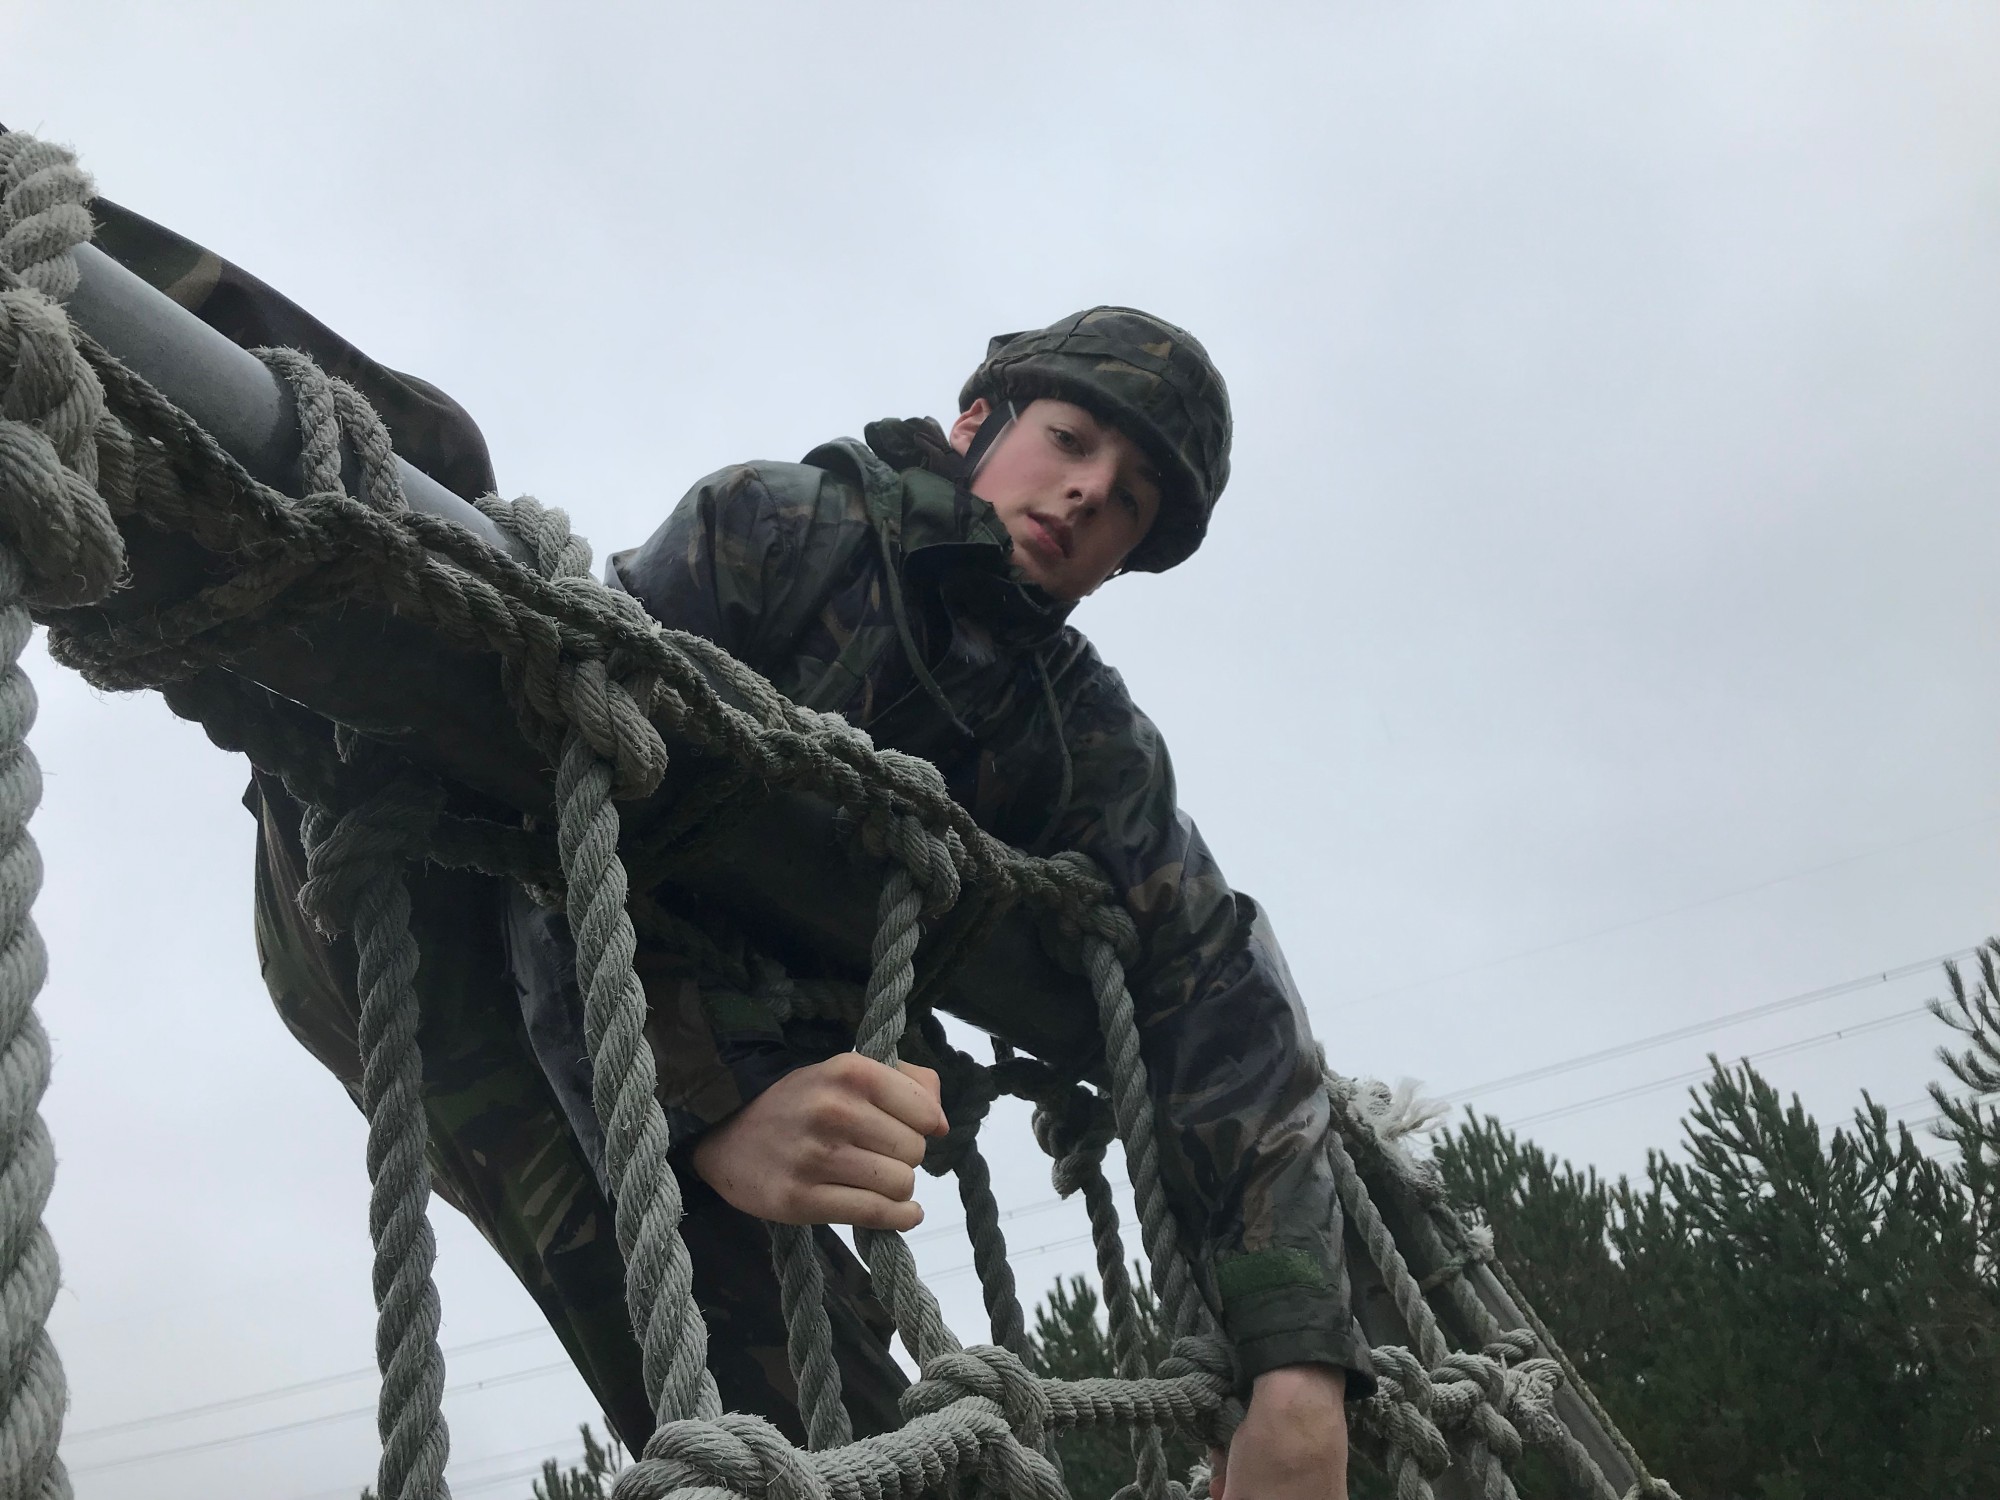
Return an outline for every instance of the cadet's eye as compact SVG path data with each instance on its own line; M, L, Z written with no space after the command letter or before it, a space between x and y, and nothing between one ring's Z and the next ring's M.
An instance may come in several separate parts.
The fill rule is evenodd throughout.
M1080 448L1080 441L1072 431L1058 427L1050 427L1050 432L1057 445L1069 451L1075 451Z
M1140 513L1140 504L1137 495L1129 489L1120 489L1117 497L1128 512L1135 517Z

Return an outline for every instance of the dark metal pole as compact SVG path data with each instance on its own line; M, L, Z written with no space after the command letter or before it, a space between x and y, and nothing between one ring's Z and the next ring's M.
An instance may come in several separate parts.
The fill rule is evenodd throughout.
M263 363L93 246L85 245L74 251L81 278L67 305L75 322L200 424L257 479L287 494L297 495L300 443L291 393ZM528 553L477 510L404 460L397 459L407 500L413 509L452 520L528 562Z
M526 813L550 813L552 770L520 731L492 655L455 650L419 624L387 612L354 607L261 637L225 663L228 669L351 727L393 743L413 760ZM298 494L298 438L290 394L262 363L94 247L76 252L82 279L68 306L78 325L201 424L257 478L286 494ZM814 796L781 792L744 813L730 830L674 869L673 883L716 900L778 944L825 955L865 975L881 874L850 858L829 804ZM938 999L940 1005L1050 1061L1081 1068L1095 1063L1099 1042L1087 989L1048 958L1030 921L1015 912L958 963ZM131 581L100 608L136 622L150 609L227 576L228 564L184 536L141 525L125 528ZM640 840L696 781L720 768L693 747L670 743L671 768L658 793L623 810L626 826ZM413 507L457 522L517 556L522 550L473 507L404 462L404 490ZM975 920L969 908L941 922L931 944L950 948L957 925ZM1023 992L1061 997L1061 1003L1023 1008Z

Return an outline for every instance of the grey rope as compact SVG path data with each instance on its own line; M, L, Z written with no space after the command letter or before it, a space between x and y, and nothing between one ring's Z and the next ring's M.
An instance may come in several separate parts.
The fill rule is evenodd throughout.
M954 1169L967 1232L994 1342L1025 1360L1029 1347L1024 1314L1008 1254L989 1167L975 1140L968 1142Z
M856 1050L875 1061L895 1065L897 1044L906 1023L906 1004L914 982L913 958L918 944L922 895L908 867L899 866L889 875L878 903L878 925L871 952L871 970ZM869 1268L878 1295L887 1307L912 1358L922 1369L943 1354L959 1352L960 1345L945 1323L934 1297L918 1276L913 1255L901 1234L857 1227L854 1240Z
M441 1408L446 1365L437 1338L442 1310L433 1275L437 1249L427 1213L430 1186L416 979L420 957L410 930L411 905L403 862L426 836L443 800L437 789L399 781L332 823L323 808L305 820L309 879L300 892L300 903L329 931L352 927L358 952L359 1038L362 1061L361 1105L368 1121L369 1224L374 1250L373 1286L378 1313L376 1355L382 1378L377 1421L382 1444L376 1492L384 1500L445 1500L449 1434Z
M626 907L627 879L617 852L619 817L612 800L614 770L579 731L573 731L563 749L557 781L559 847L576 945L578 983L584 996L586 1042L593 1068L593 1100L605 1133L606 1173L615 1205L615 1234L626 1264L628 1305L641 1348L647 1396L658 1420L719 1416L722 1403L706 1363L706 1329L693 1297L691 1264L678 1228L683 1209L679 1184L668 1158L669 1132L656 1091L656 1070L645 1030L646 998L632 965L637 943Z
M69 250L89 237L89 181L64 151L26 138L0 137L0 1495L67 1500L72 1486L58 1451L68 1396L63 1368L45 1329L60 1281L58 1257L42 1218L54 1183L56 1153L39 1107L51 1073L50 1043L34 1006L46 975L46 952L30 913L43 871L28 825L42 794L40 770L25 740L36 713L36 696L19 662L32 630L29 605L81 604L106 593L123 567L123 543L96 488L100 475L100 442L116 425L106 414L101 385L76 352L58 301L74 290L78 276Z
M0 544L0 752L0 1495L66 1500L72 1490L57 1450L68 1397L63 1370L45 1329L60 1279L56 1251L41 1218L54 1182L55 1151L38 1106L50 1076L50 1045L33 1005L46 973L46 952L29 912L41 881L40 857L26 825L41 796L40 770L24 739L35 714L35 694L18 661L32 629L22 593L27 572L13 548Z
M1147 1086L1135 1017L1122 962L1109 937L1089 930L1082 936L1085 967L1095 995L1111 1075L1113 1107L1140 1218L1141 1234L1154 1282L1176 1337L1213 1336L1215 1325L1193 1284L1160 1179L1157 1137L1153 1106ZM1091 913L1127 942L1135 942L1128 915L1105 905Z
M1054 1160L1051 1176L1058 1195L1066 1198L1080 1189L1084 1198L1117 1374L1130 1381L1147 1375L1148 1361L1139 1324L1136 1298L1125 1264L1125 1253L1116 1203L1102 1164L1112 1133L1109 1123L1090 1119L1079 1131L1069 1131L1054 1100L1038 1106L1035 1122L1037 1137ZM1157 1500L1167 1493L1168 1481L1164 1443L1157 1429L1133 1432L1137 1483L1144 1500ZM1070 1098L1094 1102L1097 1097L1077 1090Z
M824 1267L811 1227L774 1223L769 1226L787 1336L788 1361L795 1380L810 1447L816 1450L841 1446L853 1439L852 1424L843 1402L841 1375L833 1353L831 1326L824 1299Z

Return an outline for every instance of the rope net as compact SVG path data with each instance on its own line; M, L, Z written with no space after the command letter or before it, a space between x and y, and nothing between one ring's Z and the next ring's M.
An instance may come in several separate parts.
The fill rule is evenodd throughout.
M51 654L103 689L148 689L283 782L304 807L309 878L299 899L324 929L352 931L357 947L383 1451L376 1490L386 1500L429 1500L449 1494L416 975L406 868L420 859L506 876L568 912L629 1311L657 1429L616 1485L618 1500L885 1500L951 1491L1064 1500L1050 1439L1065 1428L1120 1427L1134 1434L1134 1478L1120 1500L1199 1500L1208 1476L1168 1474L1163 1434L1223 1444L1241 1416L1229 1349L1174 1229L1127 978L1137 935L1105 879L1079 855L1034 859L991 838L956 804L928 762L877 748L841 718L798 707L708 641L663 630L633 600L590 579L588 550L561 512L526 498L479 507L535 560L529 567L459 526L407 507L386 430L360 395L292 350L259 353L297 399L303 500L261 485L207 433L73 325L60 304L78 284L72 249L90 238L89 182L66 150L14 133L0 142L0 776L0 1495L67 1496L58 1446L66 1389L45 1329L58 1269L42 1220L54 1156L38 1111L50 1054L33 1006L45 962L28 910L40 873L27 825L40 785L25 739L34 697L18 661L34 617L49 623ZM947 1325L901 1234L859 1230L854 1241L920 1377L902 1395L903 1426L857 1440L844 1407L824 1296L825 1270L809 1229L772 1225L771 1241L808 1445L800 1450L762 1418L724 1412L710 1371L635 960L634 900L618 806L660 784L670 739L722 760L741 779L816 793L836 806L858 857L885 872L854 1046L875 1061L945 1058L951 1128L925 1165L957 1176L993 1342L966 1348ZM1650 1476L1490 1255L1490 1242L1448 1209L1434 1168L1403 1150L1390 1091L1325 1072L1336 1129L1327 1146L1342 1205L1368 1260L1353 1270L1380 1386L1349 1409L1356 1446L1407 1500L1443 1493L1506 1499L1524 1451L1546 1453L1567 1495L1603 1498L1673 1494ZM554 830L453 815L435 777L217 665L256 636L360 602L412 619L453 647L497 658L522 730L554 767ZM1108 1089L1000 1048L990 1068L950 1050L912 1002L920 936L969 894L1031 911L1051 952L1088 981L1103 1039ZM1029 1098L1058 1191L1086 1204L1118 1375L1072 1382L1032 1374L1023 1315L977 1130L1001 1092ZM231 561L227 575L132 622L101 608L126 566L119 522L142 519ZM1146 1273L1159 1294L1172 1349L1150 1369L1105 1160L1112 1139L1123 1144ZM342 450L355 456L359 495L342 485Z

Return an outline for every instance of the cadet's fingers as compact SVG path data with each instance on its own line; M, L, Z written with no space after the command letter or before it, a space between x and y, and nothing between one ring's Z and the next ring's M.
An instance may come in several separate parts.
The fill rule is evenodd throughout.
M913 1201L898 1202L858 1188L830 1185L816 1188L803 1195L800 1202L802 1222L850 1225L902 1232L915 1228L924 1218L922 1207Z
M914 1194L915 1174L911 1165L897 1159L853 1146L839 1146L830 1151L823 1167L816 1175L821 1184L861 1189L897 1201L908 1201Z
M1211 1446L1209 1450L1209 1460L1211 1471L1209 1492L1210 1500L1226 1500L1227 1490L1226 1474L1227 1466L1227 1448Z
M925 1153L925 1137L914 1128L868 1101L849 1104L842 1112L837 1132L841 1142L913 1167L921 1163Z
M904 1078L915 1084L922 1090L931 1112L928 1120L899 1115L906 1123L928 1135L940 1135L948 1130L949 1124L941 1103L941 1081L936 1070L917 1064L899 1061L896 1069Z

